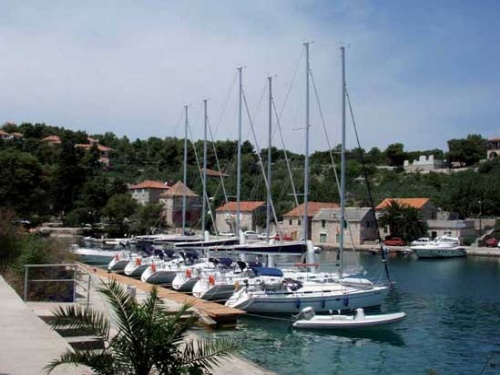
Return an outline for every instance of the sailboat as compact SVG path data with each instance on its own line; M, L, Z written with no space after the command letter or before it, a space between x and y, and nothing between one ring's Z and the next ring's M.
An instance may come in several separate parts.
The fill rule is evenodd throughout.
M302 282L285 282L280 290L267 290L265 285L260 285L240 287L225 304L227 306L244 310L251 313L262 314L296 314L306 307L312 307L316 313L324 313L334 310L350 310L361 308L380 306L384 300L389 290L387 285L378 285L365 281L361 283L343 282L341 270L339 281L330 283L321 283L308 281ZM346 98L344 67L344 47L342 47L342 110L342 147L341 170L341 186L340 190L341 200L341 219L343 222L345 215L345 96ZM309 89L309 44L305 42L306 53L307 92ZM343 252L343 234L344 228L342 224L340 236L340 252ZM306 109L306 129L309 127L308 109ZM307 94L307 108L309 103Z

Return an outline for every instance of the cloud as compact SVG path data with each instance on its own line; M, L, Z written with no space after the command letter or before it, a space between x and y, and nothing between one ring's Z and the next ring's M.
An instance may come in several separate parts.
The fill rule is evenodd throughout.
M498 135L492 121L498 114L493 98L497 97L496 55L481 52L473 59L470 54L478 52L474 40L485 43L480 21L471 20L463 9L457 9L445 19L441 18L446 8L438 6L404 9L395 2L383 9L371 1L259 1L245 2L169 1L150 0L142 2L118 1L3 2L0 6L0 47L4 54L0 62L0 111L4 121L41 122L96 134L108 131L131 138L183 136L183 106L189 104L192 131L197 140L202 137L202 99L209 98L210 121L219 139L237 139L238 103L236 69L243 65L243 84L260 147L267 147L267 76L272 74L275 102L282 113L281 122L287 148L304 153L305 99L305 69L302 42L313 41L310 50L311 69L329 134L333 145L339 143L340 105L340 44L347 44L347 81L365 149L377 146L383 150L389 143L400 142L410 149L446 148L446 140L478 132L486 136ZM323 150L327 147L313 87L311 87L311 150ZM244 112L243 137L252 140L248 117ZM487 55L488 61L484 70L477 70ZM274 144L281 148L279 138L274 136ZM472 28L474 38L465 39ZM411 32L416 23L418 32ZM471 123L481 117L481 123Z

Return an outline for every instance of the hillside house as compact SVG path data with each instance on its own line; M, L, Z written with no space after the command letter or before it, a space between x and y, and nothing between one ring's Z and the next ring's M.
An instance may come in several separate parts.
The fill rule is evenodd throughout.
M60 137L56 135L52 135L47 137L46 137L41 140L42 142L53 145L61 144L62 143Z
M500 156L500 138L493 138L487 140L487 154L486 156L488 160Z
M347 246L354 246L361 245L366 241L373 241L377 239L377 230L374 212L370 207L346 207L345 212L345 219L347 223L344 233L344 244ZM327 244L338 247L340 238L341 224L340 216L341 216L340 208L326 208L318 210L320 211L313 217L312 222L311 238L314 243L320 243Z
M90 137L87 137L89 144L75 144L75 148L78 148L83 149L88 151L89 150L94 146L96 146L99 153L99 160L103 165L108 166L110 165L109 154L112 149L103 145L99 144L98 140L96 140Z

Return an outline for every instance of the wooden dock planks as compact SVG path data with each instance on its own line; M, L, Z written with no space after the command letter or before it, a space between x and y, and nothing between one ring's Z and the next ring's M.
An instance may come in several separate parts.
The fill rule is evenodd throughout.
M196 298L183 293L161 287L158 287L158 293L159 297L181 304L189 304L201 314L206 316L218 323L223 323L233 321L239 316L246 314L246 312L241 310L228 307L217 303ZM149 292L153 285L145 283L139 280L128 277L124 275L110 273L107 271L99 268L81 264L85 270L102 278L112 278L125 285L133 286L138 290Z

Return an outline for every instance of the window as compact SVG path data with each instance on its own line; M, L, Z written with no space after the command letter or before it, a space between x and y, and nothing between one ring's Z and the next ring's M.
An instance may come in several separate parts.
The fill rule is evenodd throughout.
M366 228L370 228L371 226L371 222L370 221L366 221Z
M321 220L321 224L322 228L325 228L326 224L326 220Z
M289 225L292 225L293 224L293 220L291 219L289 219Z
M297 222L298 225L301 225L301 219L298 219Z

